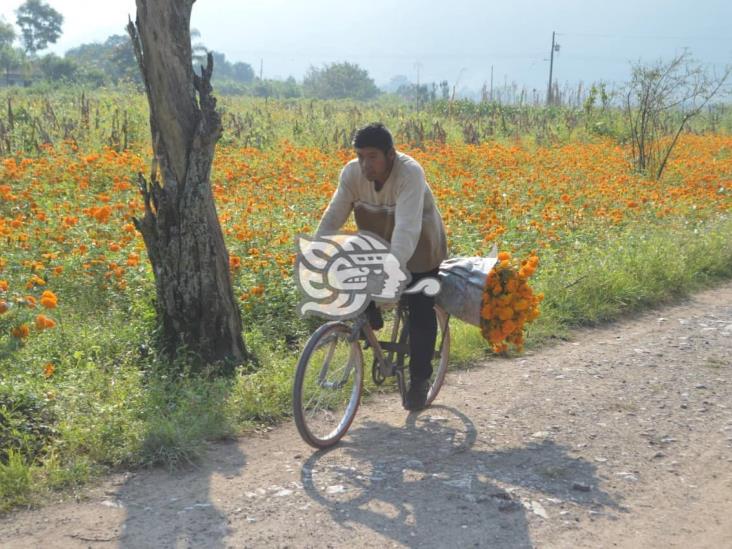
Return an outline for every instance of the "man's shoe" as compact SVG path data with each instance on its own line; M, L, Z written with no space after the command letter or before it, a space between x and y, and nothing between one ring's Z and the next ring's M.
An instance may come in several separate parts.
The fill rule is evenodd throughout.
M421 380L413 380L407 392L405 399L405 408L410 411L415 411L420 410L426 407L427 396L430 388L430 379L423 379Z

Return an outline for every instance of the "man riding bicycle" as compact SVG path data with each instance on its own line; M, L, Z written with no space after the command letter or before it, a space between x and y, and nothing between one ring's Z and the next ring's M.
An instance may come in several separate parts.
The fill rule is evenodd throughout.
M443 222L422 168L416 160L395 150L392 135L382 123L372 123L358 130L353 138L353 145L357 156L342 169L338 187L321 219L316 235L335 233L341 228L353 210L357 229L374 233L390 243L392 253L412 276L412 283L427 277L437 277L439 264L447 257L447 241ZM407 295L409 318L410 368L410 386L406 396L407 410L419 410L425 406L432 369L431 361L435 346L437 331L437 322L434 310L434 297L419 293ZM384 324L378 309L372 301L366 311L373 329L379 329Z

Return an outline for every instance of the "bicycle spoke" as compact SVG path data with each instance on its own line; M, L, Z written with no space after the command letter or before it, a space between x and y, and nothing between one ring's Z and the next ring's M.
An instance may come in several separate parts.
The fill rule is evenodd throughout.
M295 419L302 436L307 442L319 447L324 447L333 443L344 433L351 421L358 405L362 380L362 357L357 342L349 341L349 327L345 324L336 324L323 326L312 338L299 362L294 391Z

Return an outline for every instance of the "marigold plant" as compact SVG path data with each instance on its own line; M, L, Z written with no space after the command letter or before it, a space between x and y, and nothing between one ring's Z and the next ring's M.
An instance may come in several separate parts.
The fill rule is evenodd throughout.
M0 340L4 335L9 334L16 344L23 345L31 334L31 328L34 327L39 332L58 326L56 320L44 314L36 314L34 319L32 309L36 309L38 302L47 309L57 308L58 298L55 293L50 290L44 290L39 298L30 294L21 295L17 292L11 292L9 284L5 280L1 280L0 289ZM45 280L39 279L44 283L37 286L41 286L46 284Z
M543 299L543 293L535 294L527 282L536 270L539 261L538 256L532 255L517 268L511 261L511 255L507 252L500 252L498 256L498 263L486 278L486 282L482 293L481 312L481 332L484 338L491 343L494 352L506 352L510 343L519 352L523 349L525 325L538 317L540 313L539 304Z

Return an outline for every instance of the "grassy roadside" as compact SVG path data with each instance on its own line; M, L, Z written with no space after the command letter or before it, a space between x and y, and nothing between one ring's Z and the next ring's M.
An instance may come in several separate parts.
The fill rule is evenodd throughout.
M253 330L246 334L247 344L259 360L256 372L241 371L231 380L187 376L184 363L172 377L149 351L146 341L154 329L147 296L141 294L136 302L112 304L93 319L87 311L65 311L58 330L42 333L32 346L14 350L11 363L7 350L0 350L6 372L0 381L0 494L0 511L67 495L92 478L111 469L159 465L171 468L197 461L204 451L205 441L236 435L256 426L279 421L289 416L291 381L298 350L272 346L263 334ZM657 304L670 303L690 293L732 278L732 218L724 216L708 222L668 221L655 227L632 225L603 243L577 241L554 255L544 255L532 286L546 294L541 316L530 328L527 345L536 349L552 338L563 337L574 327L602 323ZM453 321L451 364L455 368L488 355L488 348L475 327ZM37 370L40 357L51 357L56 367L52 378Z

